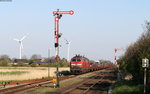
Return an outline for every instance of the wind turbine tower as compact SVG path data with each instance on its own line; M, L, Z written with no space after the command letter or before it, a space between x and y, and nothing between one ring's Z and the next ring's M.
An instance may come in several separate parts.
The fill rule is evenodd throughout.
M69 63L70 57L69 58L70 51L70 43L72 42L65 39L66 41L67 46L68 44L67 56L67 60Z
M18 42L19 44L19 59L22 59L22 54L23 46L22 42L26 37L27 36L23 36L20 40L16 38L12 39Z

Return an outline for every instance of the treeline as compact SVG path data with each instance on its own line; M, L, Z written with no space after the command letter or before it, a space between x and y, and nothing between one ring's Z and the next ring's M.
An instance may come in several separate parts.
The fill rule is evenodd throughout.
M137 81L142 83L143 81L143 75L142 60L143 58L147 58L150 59L150 22L145 22L144 28L144 32L135 43L133 43L127 47L126 51L123 56L121 56L119 60L116 62L118 62L120 66L120 70L127 71L131 73L133 77L133 80Z
M0 66L8 66L12 67L10 66L15 67L46 67L51 66L49 67L54 67L58 66L56 65L57 64L55 60L55 57L54 56L49 58L39 58L39 55L33 55L32 58L28 59L16 59L14 58L12 59L8 57L10 56L6 55L1 55L0 58ZM62 58L59 58L59 62L58 65L60 67L69 67L70 63L69 65L69 61L68 63L67 60L64 58L60 59Z

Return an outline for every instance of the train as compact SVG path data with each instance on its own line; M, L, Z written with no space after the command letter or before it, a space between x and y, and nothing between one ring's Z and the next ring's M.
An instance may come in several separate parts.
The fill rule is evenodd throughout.
M113 66L113 64L112 63L108 63L94 62L95 63L90 62L90 60L89 59L85 57L80 55L78 55L74 56L72 59L71 57L70 64L70 70L71 74L80 74L88 72L96 71L102 69L108 68Z

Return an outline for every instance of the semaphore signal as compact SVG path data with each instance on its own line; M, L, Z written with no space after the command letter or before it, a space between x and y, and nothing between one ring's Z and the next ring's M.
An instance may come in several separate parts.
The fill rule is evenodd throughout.
M58 10L53 12L53 14L55 17L54 22L55 20L55 33L54 31L56 41L54 47L55 45L56 53L56 58L55 58L57 63L56 76L57 76L56 87L59 87L59 71L58 67L59 55L59 38L60 38L62 34L60 33L59 32L59 18L60 20L63 14L68 14L73 15L74 13L75 12L71 10L69 11L59 11L59 8Z
M114 64L117 64L117 56L116 55L117 51L123 49L121 48L115 48L114 51L115 52L114 55Z
M74 13L75 12L71 10L69 11L55 11L53 12L54 16L56 14L68 14L73 15Z

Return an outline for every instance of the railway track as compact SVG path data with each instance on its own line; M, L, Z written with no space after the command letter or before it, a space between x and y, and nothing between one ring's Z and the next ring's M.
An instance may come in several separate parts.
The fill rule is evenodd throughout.
M82 84L80 81L80 84L72 86L73 87L65 91L59 93L62 94L94 94L92 93L96 94L100 94L105 88L105 91L107 87L108 88L111 83L107 82L108 80L106 79L110 77L108 77L109 74L113 74L113 72L107 70L107 72L100 72L100 73L93 76L82 82Z
M23 92L23 91L35 88L39 87L43 85L51 83L50 79L48 82L48 80L46 81L42 81L31 83L20 85L7 88L1 89L0 90L0 94L14 94L19 92Z
M89 80L85 81L85 82L78 85L76 86L78 87L75 87L66 91L60 94L78 94L76 93L81 94L85 94L98 83L100 82L98 81L99 82L95 82L91 80ZM90 82L90 83L89 84L89 82Z
M78 94L76 93L81 94L85 94L98 83L100 83L100 81L104 78L100 76L96 76L96 78L94 75L93 77L89 77L91 78L83 82L75 87L65 91L66 92L60 93L63 94ZM98 81L96 80L96 81L92 79L99 79Z
M52 83L51 79L44 79L42 80L29 83L21 84L19 85L6 88L0 89L0 94L18 94L19 93L24 92L38 88L42 86L47 85L51 83ZM63 76L65 77L61 77L60 80L63 80L75 77L76 76Z

